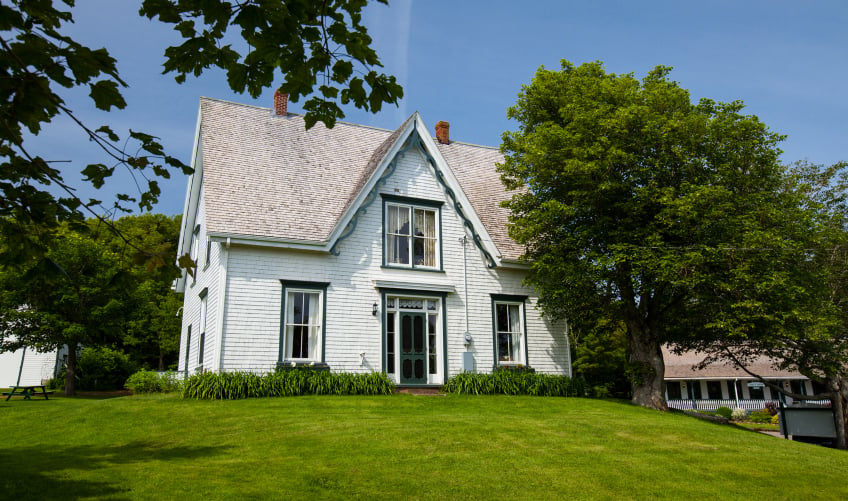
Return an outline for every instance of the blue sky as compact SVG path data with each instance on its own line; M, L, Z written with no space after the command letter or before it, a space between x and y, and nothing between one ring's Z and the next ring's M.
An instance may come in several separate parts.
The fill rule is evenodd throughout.
M574 63L602 60L609 72L643 75L657 64L675 67L670 77L691 91L693 101L705 96L720 101L743 100L747 113L756 115L773 130L789 137L782 145L784 163L802 159L825 164L847 159L848 119L848 3L844 0L796 0L608 1L394 0L390 6L369 6L365 20L387 72L396 75L406 91L402 103L375 116L350 108L345 121L393 129L416 110L431 128L439 119L451 122L451 139L498 147L502 132L518 128L505 117L506 110L540 66L556 70L562 58ZM130 87L124 92L129 107L116 113L97 112L82 90L66 96L71 108L90 125L108 124L123 134L130 128L159 136L171 154L189 162L200 95L270 107L273 90L256 99L230 92L223 73L214 71L180 85L161 73L164 48L179 41L168 26L137 16L137 2L106 0L79 0L73 10L76 22L69 33L93 47L105 46L119 62L119 71ZM77 173L85 164L103 161L76 127L60 118L37 137L35 151L49 160L65 160L66 179L81 187ZM170 215L182 212L186 178L179 174L162 183L163 193L156 210ZM110 202L113 191L134 191L132 179L119 173L104 191L80 188L80 195ZM289 112L301 112L297 103L290 104Z

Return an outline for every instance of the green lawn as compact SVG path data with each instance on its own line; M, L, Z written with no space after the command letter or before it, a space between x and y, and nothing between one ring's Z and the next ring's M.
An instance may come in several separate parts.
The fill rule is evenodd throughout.
M848 453L789 441L681 415L648 411L623 403L581 399L521 397L420 396L398 395L389 397L305 397L227 401L192 401L169 396L129 397L99 400L62 398L0 402L0 429L5 437L0 452L0 499L415 499L620 499L643 498L698 499L848 499Z

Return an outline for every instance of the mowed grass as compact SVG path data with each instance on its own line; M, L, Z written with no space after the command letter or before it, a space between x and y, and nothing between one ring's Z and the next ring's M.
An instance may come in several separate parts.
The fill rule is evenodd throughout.
M139 396L99 400L63 398L43 400L0 402L0 499L560 499L848 499L848 453L780 439L737 428L705 422L679 414L660 413L617 402L570 398L396 395L388 397L304 397L219 401L183 400L173 396Z

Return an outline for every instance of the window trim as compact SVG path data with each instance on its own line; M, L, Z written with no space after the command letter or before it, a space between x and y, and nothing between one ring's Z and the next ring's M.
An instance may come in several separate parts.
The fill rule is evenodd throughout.
M204 288L199 294L200 302L199 321L200 331L200 335L198 339L198 353L196 365L198 369L202 370L205 347L205 335L207 330L208 320L208 288Z
M422 199L386 194L381 194L382 202L382 222L381 229L382 251L382 267L392 269L402 269L429 272L443 273L443 246L442 223L442 209L445 201ZM415 209L427 209L436 211L437 239L437 250L436 254L437 264L434 268L420 265L416 266L411 258L409 265L391 263L387 262L387 229L388 205L404 206L410 208L410 214L413 219ZM412 242L410 242L410 252L412 252Z
M529 353L527 341L528 338L526 316L526 304L528 297L519 295L491 294L492 325L493 355L493 364L494 368L503 367L510 367L521 366L530 367ZM509 362L500 362L498 355L497 307L497 304L516 304L520 305L521 311L521 323L522 351L523 361Z
M326 282L296 281L281 279L282 292L281 299L280 330L278 356L278 364L294 362L311 362L322 363L325 361L326 333L327 293L330 283ZM287 321L286 316L288 294L290 290L308 292L316 292L320 294L321 310L320 349L320 360L302 359L287 359L285 356L287 339L286 338L286 325Z
M197 280L198 271L200 268L198 261L199 259L200 247L199 238L200 238L201 224L196 224L192 232L190 243L189 256L194 263L191 286L193 287L196 284Z
M188 375L189 369L189 361L191 350L192 324L187 325L186 346L184 366L184 370Z

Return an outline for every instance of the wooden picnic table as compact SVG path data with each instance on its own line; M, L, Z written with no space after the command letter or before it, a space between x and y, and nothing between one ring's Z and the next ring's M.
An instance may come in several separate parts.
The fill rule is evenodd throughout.
M46 391L46 385L17 385L9 387L11 391L3 392L3 395L6 395L6 402L13 396L23 396L25 400L30 400L32 396L42 396L46 399L48 399L48 395L53 393L53 391ZM40 388L40 392L36 390Z

